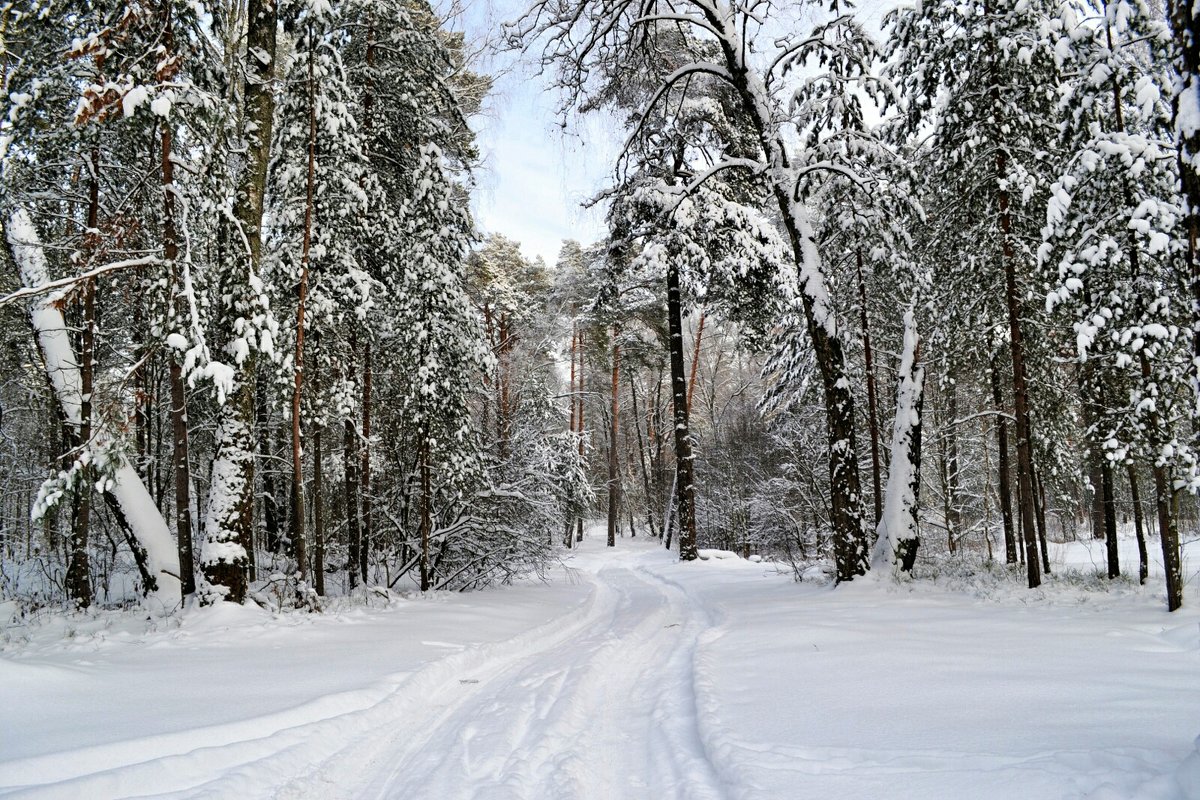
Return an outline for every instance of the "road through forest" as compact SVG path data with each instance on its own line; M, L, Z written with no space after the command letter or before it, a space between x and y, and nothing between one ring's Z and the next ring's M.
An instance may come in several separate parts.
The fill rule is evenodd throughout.
M833 797L872 800L1047 798L1078 800L1191 800L1180 764L1191 763L1200 788L1200 759L1193 742L1200 729L1200 612L1190 607L1168 615L1155 589L1070 577L1033 594L1002 570L970 576L969 589L951 577L900 585L878 578L839 587L794 579L787 569L716 553L707 561L683 565L654 541L624 539L610 550L596 534L540 582L482 592L417 594L375 608L343 607L326 614L270 614L251 607L195 609L166 627L60 634L0 657L0 798L210 798L214 800L798 800ZM1095 553L1062 553L1085 568Z

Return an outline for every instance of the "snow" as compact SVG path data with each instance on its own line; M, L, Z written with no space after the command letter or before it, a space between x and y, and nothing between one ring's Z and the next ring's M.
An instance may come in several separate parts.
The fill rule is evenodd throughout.
M148 87L139 85L133 87L126 91L122 97L122 108L124 117L130 117L134 115L137 109L149 99L150 95L150 91Z
M104 611L3 630L10 643L0 661L0 730L22 732L0 748L0 797L569 798L1119 798L1174 799L1200 796L1200 694L1194 687L1200 656L1200 610L1165 613L1159 588L1065 579L1032 593L998 569L957 585L953 579L796 584L789 570L729 555L683 565L652 540L624 540L609 550L598 527L549 581L481 592L373 600L375 607L336 605L327 614L283 614L223 604L152 622ZM1086 566L1092 542L1056 547L1056 574L1065 561Z
M112 476L102 489L114 498L131 531L145 552L147 569L157 583L156 590L147 596L147 605L154 611L170 611L179 605L181 598L180 568L176 543L161 513L136 472L121 453L105 420L99 416L94 421L92 438L79 457L81 462L94 457L98 468ZM48 378L66 420L78 427L81 421L83 395L79 364L71 344L62 312L52 296L32 300L29 319L36 332ZM49 280L49 273L38 232L27 212L18 206L9 216L6 235L12 256L26 288L40 286Z
M918 465L914 461L914 443L919 453L920 410L924 387L924 367L918 362L920 339L912 306L904 314L904 335L900 366L897 375L897 399L883 512L877 527L878 537L872 557L872 567L877 572L891 568L899 572L903 558L902 551L905 542L915 543L919 539L917 518L919 479Z

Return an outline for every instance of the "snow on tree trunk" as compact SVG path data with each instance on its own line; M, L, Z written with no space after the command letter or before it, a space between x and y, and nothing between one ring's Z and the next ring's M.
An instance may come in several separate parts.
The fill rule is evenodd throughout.
M919 350L920 340L916 328L912 309L905 314L904 343L898 375L897 403L885 500L872 561L873 568L882 568L891 564L896 571L911 572L919 542L918 511L920 476L921 418L924 382L924 369L920 362Z
M278 4L269 0L249 0L246 11L246 46L249 57L243 81L243 129L246 139L245 160L233 209L235 247L223 269L221 293L224 299L217 326L227 339L224 349L234 366L226 365L218 423L200 562L208 585L207 596L243 603L248 589L248 568L253 539L255 397L254 393L256 350L263 347L256 325L270 316L259 274L262 261L262 224L274 110L275 65Z
M100 475L104 476L104 490L114 501L119 516L142 552L133 553L149 579L145 588L147 599L166 610L178 606L182 599L177 548L165 520L135 470L120 452L118 445L102 418L94 420L90 441L83 443ZM31 302L30 319L37 336L50 384L68 424L77 428L82 422L83 399L80 366L69 339L67 325L52 293L35 299ZM39 235L28 213L19 207L9 217L7 235L9 250L25 287L35 288L49 282L49 274Z

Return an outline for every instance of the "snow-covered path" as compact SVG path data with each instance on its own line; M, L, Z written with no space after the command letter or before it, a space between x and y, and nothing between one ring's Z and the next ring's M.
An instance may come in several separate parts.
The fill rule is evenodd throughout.
M0 798L97 798L117 797L450 800L620 800L851 798L1087 798L1091 800L1190 800L1175 774L1200 729L1200 613L1191 608L1168 616L1154 590L1076 591L1066 587L1034 596L1003 582L967 591L927 583L905 588L870 582L837 588L797 583L774 567L733 559L682 565L649 541L623 541L615 551L592 539L551 582L465 595L434 595L376 609L272 619L252 609L214 609L187 616L181 627L142 633L114 630L28 645L0 659Z
M687 603L681 591L636 568L612 565L595 572L596 595L576 633L506 664L488 664L462 680L463 695L452 699L417 736L398 735L377 749L366 763L338 764L314 792L299 796L327 796L327 785L345 785L357 773L370 778L349 793L355 796L389 798L597 798L720 798L722 793L698 739L691 670L697 633L708 625L701 610Z

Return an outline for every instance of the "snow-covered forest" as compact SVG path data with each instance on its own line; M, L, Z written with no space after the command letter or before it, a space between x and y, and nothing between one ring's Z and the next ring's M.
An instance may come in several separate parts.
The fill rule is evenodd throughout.
M1195 660L1200 504L1200 6L1157 0L923 0L858 6L845 0L539 0L488 31L464 22L471 10L417 0L14 0L0 7L0 656L0 684L28 679L41 714L64 688L25 671L29 659L62 659L78 634L106 652L116 639L206 634L226 644L331 619L371 620L365 631L384 636L391 611L419 600L471 603L456 634L436 628L442 606L418 605L415 634L485 655L430 673L388 702L358 698L385 727L390 704L439 730L420 746L450 752L461 733L418 702L436 681L511 666L522 645L567 660L566 635L590 620L641 642L645 670L691 676L688 697L631 683L620 697L671 723L654 746L655 781L600 791L591 772L526 773L522 797L802 796L750 772L837 758L879 774L880 762L840 751L798 753L787 724L765 726L781 749L718 764L739 748L714 728L722 680L787 663L809 640L747 616L741 666L707 652L724 620L751 613L741 580L803 627L810 597L832 627L867 616L882 643L906 623L944 621L990 597L967 634L1020 642L1014 610L1090 604L1102 615L1049 621L1035 641L1079 643L1058 665L1069 676L1101 639L1156 627L1166 651ZM494 106L495 73L516 64L535 69L559 111L529 125L568 129L597 119L623 142L587 204L606 221L602 238L567 237L551 261L475 219L481 174L487 171L478 123ZM1116 683L1162 666L1158 691L1130 700L1176 737L1076 768L1098 778L1069 797L1200 797L1200 757L1176 729L1200 704L1178 684L1186 661L1141 663L1107 644L1094 654ZM56 788L46 749L16 747L7 779L0 739L0 790L44 784L50 796L119 796L165 788L145 769L90 788ZM263 783L227 784L239 756L195 766L171 796L256 796L296 778L316 754L299 748ZM163 727L134 715L129 734L169 737L229 720L194 717ZM462 772L428 773L428 796L473 796ZM416 797L415 784L354 783L352 762L335 782L381 796ZM636 618L649 603L673 644L651 644ZM1008 796L923 783L912 797ZM113 748L89 751L96 770L133 761ZM619 673L622 659L584 641L581 652ZM1111 721L1102 710L1069 729L1081 737ZM907 681L891 661L861 682ZM990 687L963 677L943 703ZM283 693L262 714L317 699ZM112 678L109 706L138 702ZM1068 702L1041 683L1030 704ZM209 742L226 751L263 727ZM579 624L559 627L537 595ZM750 725L765 712L745 705L731 717ZM488 685L506 702L527 683ZM524 667L529 682L545 681L546 661ZM1033 782L1021 796L1042 796L1061 784ZM416 647L411 664L449 664ZM968 771L1010 768L981 756ZM933 636L929 653L962 646Z

